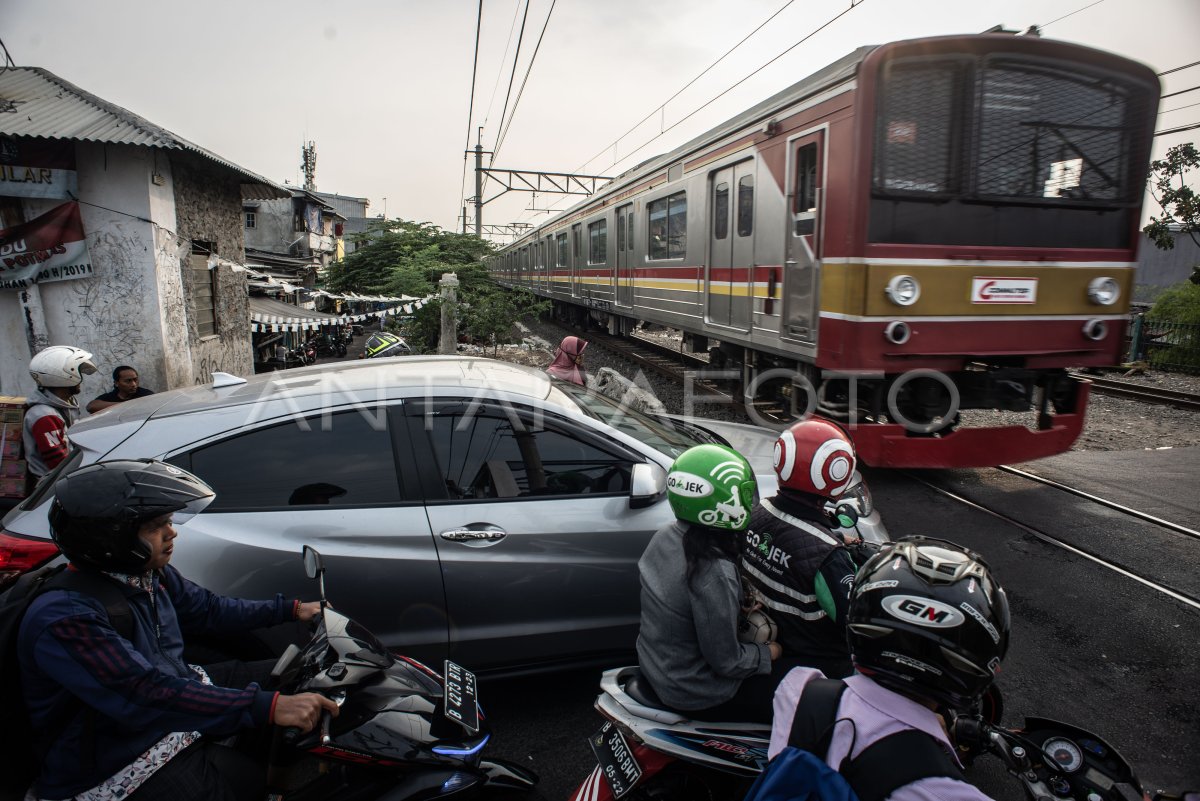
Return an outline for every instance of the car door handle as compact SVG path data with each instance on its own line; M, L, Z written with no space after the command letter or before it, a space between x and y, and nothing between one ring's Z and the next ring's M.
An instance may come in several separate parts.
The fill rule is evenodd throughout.
M440 532L439 536L449 541L458 542L496 542L506 537L506 532L497 528L478 529L466 528L459 528Z

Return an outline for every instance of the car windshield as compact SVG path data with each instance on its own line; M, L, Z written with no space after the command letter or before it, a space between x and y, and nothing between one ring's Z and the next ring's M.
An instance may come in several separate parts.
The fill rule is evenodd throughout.
M553 379L555 386L571 398L583 413L612 427L640 441L673 458L689 448L710 440L700 439L700 433L681 426L677 426L670 421L652 417L634 410L598 393L568 381Z

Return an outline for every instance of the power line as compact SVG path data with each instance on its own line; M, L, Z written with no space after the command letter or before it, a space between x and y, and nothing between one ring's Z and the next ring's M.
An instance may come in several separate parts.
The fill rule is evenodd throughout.
M1039 28L1044 28L1048 26L1101 3L1105 0L1097 0L1088 5L1078 9L1051 21L1037 26Z
M4 63L0 65L0 69L6 69L10 67L15 67L16 65L2 39L0 39L0 49L3 53Z
M514 14L509 33L506 40L506 48L500 62L501 66L507 62L507 55L512 45L512 35L516 28L516 22L520 14L521 2L517 0L514 6ZM502 69L498 69L496 81L493 88L493 92L489 102L488 108L483 125L486 128L494 102L499 82L502 77Z
M470 147L470 137L473 115L473 105L477 72L482 13L483 0L478 0L477 24L471 88L469 103L469 109L466 134L466 139L464 147L463 171L460 183L460 194L459 209L462 209L465 196L465 180L467 164L466 152Z
M505 103L502 111L500 128L503 128L507 112L508 103L511 96L511 91L515 77L515 73L518 65L520 52L523 39L523 34L527 20L530 0L525 0L525 9L519 34L516 52L514 56L513 66L508 87L506 93ZM495 155L495 147L489 161L489 165L494 161Z
M741 40L718 58L665 101L657 106L645 117L592 157L573 170L577 172L583 169L590 163L613 147L619 144L620 140L635 130L658 113L670 102L681 94L770 22L796 0L789 0Z
M1159 116L1160 115L1177 111L1193 107L1200 105L1200 102L1191 104L1159 112Z
M1164 71L1157 74L1159 77L1200 65L1200 61L1196 61L1185 65Z
M1189 88L1160 96L1160 99L1164 99L1186 93L1200 89L1200 85Z
M498 153L503 141L515 115L526 84L533 67L557 0L552 0L550 8L529 63L519 91L513 105L513 112L509 117L507 123L503 123L501 130L494 149L493 160Z
M1174 128L1154 132L1155 137L1183 132L1195 129L1200 128L1200 122L1192 124L1181 126Z

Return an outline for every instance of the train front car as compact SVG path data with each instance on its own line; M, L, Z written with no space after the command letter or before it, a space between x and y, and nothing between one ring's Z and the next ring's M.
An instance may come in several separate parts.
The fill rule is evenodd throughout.
M1082 429L1088 386L1069 377L1065 368L1121 362L1144 188L1159 92L1158 79L1149 68L1108 53L1034 37L994 34L897 42L872 50L858 69L854 142L830 141L828 159L812 166L812 204L792 198L781 336L807 331L814 310L819 413L851 423L860 456L871 465L905 467L987 466L1067 451ZM1029 411L1029 426L981 427L960 412L971 409ZM821 291L787 286L791 276L803 273L809 258ZM805 143L797 142L788 156L798 170L803 164ZM840 370L857 374L853 382L830 376Z

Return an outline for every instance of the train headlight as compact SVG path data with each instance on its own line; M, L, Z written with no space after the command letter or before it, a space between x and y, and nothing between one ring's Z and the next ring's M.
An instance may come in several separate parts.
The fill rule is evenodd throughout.
M907 275L899 275L891 278L886 287L885 292L888 298L894 303L901 306L911 306L920 298L920 284L914 277Z
M1120 285L1113 277L1099 277L1090 281L1087 290L1089 299L1094 303L1099 305L1108 306L1115 304L1120 296Z

